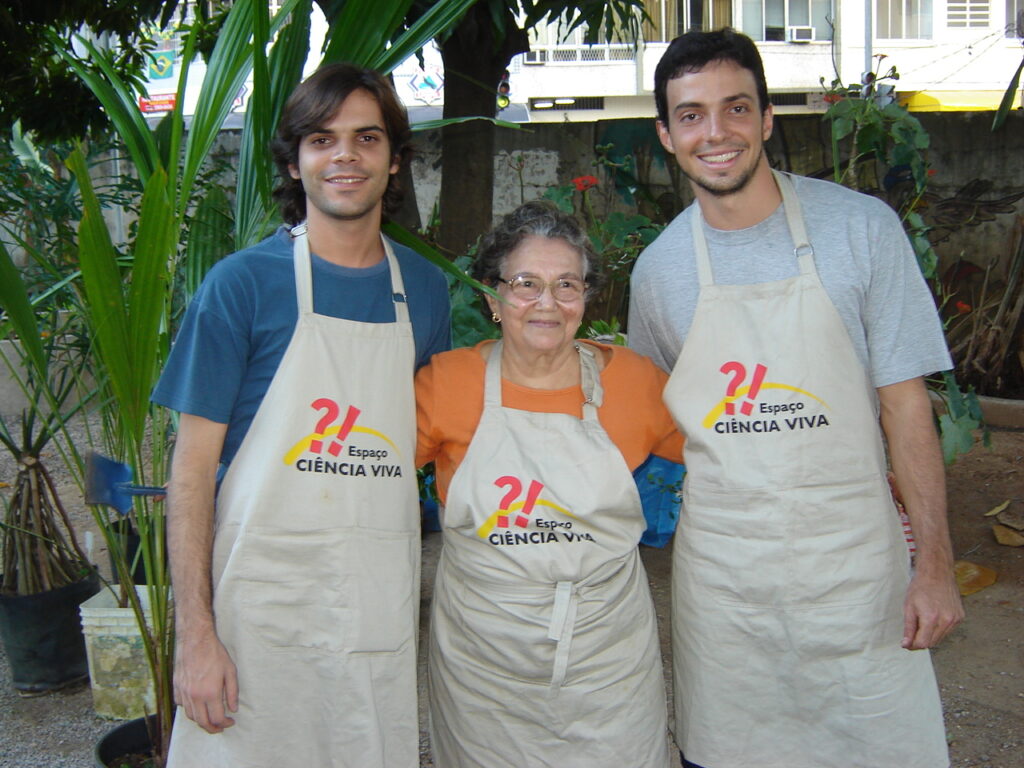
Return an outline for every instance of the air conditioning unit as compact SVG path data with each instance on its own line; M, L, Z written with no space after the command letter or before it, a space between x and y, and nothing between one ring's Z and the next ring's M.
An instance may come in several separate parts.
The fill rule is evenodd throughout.
M815 41L815 31L813 26L788 26L786 36L788 42L804 43Z

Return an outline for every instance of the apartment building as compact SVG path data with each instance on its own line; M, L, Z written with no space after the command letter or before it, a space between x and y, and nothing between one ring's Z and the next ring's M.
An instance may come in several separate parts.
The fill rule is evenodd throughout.
M577 121L653 115L653 72L670 40L688 30L733 26L756 40L764 61L768 85L777 113L824 112L822 77L827 86L837 76L846 84L859 82L865 70L884 72L894 66L900 77L895 89L911 110L931 111L996 109L1024 53L1024 0L712 0L644 0L650 21L644 25L641 44L584 45L578 31L565 39L555 25L533 32L530 53L515 57L509 70L512 102L525 104L530 121Z

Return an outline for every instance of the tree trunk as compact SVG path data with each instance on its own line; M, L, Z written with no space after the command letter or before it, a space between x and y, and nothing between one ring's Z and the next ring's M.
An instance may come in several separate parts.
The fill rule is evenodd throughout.
M527 34L517 26L511 13L505 9L505 36L496 41L494 26L486 3L476 3L440 47L445 70L445 96L443 117L448 118L471 116L495 117L496 111L496 91L502 75L515 54L528 50ZM440 245L455 256L461 254L491 227L493 187L494 124L487 121L473 121L442 128L442 177L440 199Z

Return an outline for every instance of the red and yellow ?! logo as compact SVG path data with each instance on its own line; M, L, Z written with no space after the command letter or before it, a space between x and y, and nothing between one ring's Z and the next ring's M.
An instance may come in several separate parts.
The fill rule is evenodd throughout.
M325 443L330 439L325 450L333 457L338 457L344 448L344 443L352 433L362 433L378 438L390 446L394 450L396 457L401 455L394 442L385 434L370 427L361 426L356 423L362 410L353 405L349 405L344 418L340 424L334 424L341 411L339 404L330 398L319 398L311 403L311 407L318 411L323 410L324 414L316 423L312 432L295 443L284 456L284 463L292 465L306 452L322 455ZM381 451L361 451L368 455L373 454L376 459Z
M520 501L519 499L523 492L523 482L513 475L505 475L495 480L494 485L498 487L508 487L508 491L503 496L498 507L477 530L477 535L484 539L496 529L507 529L512 525L525 529L529 524L532 513L537 506L550 508L570 518L575 518L568 510L553 502L539 497L544 487L539 481L531 480L524 499Z
M719 370L730 378L726 386L725 396L713 406L702 422L702 426L707 429L712 429L722 416L736 416L737 401L742 400L739 406L740 413L745 416L751 416L754 410L755 401L763 390L788 390L812 399L828 409L827 403L812 393L800 388L780 382L765 381L768 369L764 364L759 363L755 366L749 384L744 385L747 375L747 367L737 361L730 361L723 364Z

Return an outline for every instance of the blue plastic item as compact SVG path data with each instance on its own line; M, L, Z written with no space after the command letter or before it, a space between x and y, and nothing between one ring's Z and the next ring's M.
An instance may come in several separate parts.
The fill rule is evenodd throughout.
M662 549L670 541L678 523L682 491L682 484L686 470L685 465L669 461L652 454L633 474L640 496L647 527L641 538L641 544Z

